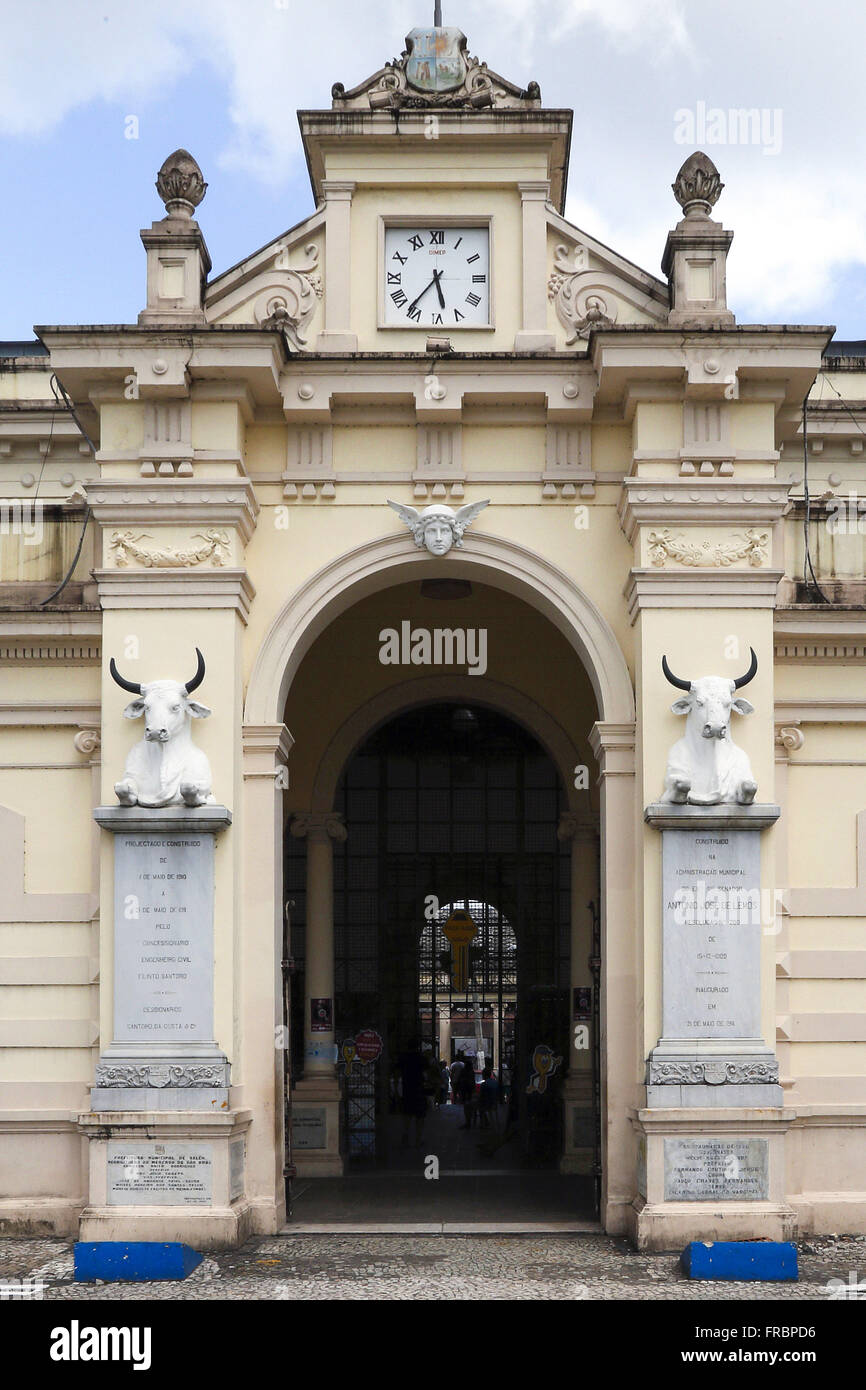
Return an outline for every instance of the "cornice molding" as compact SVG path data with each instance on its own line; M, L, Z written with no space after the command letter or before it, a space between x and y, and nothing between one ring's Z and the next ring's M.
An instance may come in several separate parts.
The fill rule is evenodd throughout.
M630 622L635 623L642 608L774 608L777 590L783 571L774 569L694 569L671 570L632 568L623 591L628 607Z
M100 526L158 525L229 526L236 530L245 545L254 532L259 507L253 483L249 478L188 480L174 477L163 481L152 479L100 479L85 484L87 500Z
M716 476L703 482L695 478L671 479L629 477L624 480L618 511L621 526L629 542L633 542L639 526L650 525L661 528L672 525L726 525L771 526L789 511L788 486L775 480L723 481Z
M103 569L93 571L102 608L106 610L131 609L236 609L243 622L247 622L255 589L245 570L234 568L209 570L169 570L165 569L133 570Z

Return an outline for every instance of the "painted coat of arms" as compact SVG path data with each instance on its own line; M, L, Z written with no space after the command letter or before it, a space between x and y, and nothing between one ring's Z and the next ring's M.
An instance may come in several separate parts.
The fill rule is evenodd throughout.
M441 28L413 29L406 39L408 55L405 66L406 80L413 88L426 93L434 94L454 90L462 85L469 70L465 57L466 37L458 28Z

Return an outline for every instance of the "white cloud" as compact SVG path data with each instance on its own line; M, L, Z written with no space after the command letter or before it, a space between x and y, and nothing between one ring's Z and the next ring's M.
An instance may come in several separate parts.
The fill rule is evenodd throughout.
M813 13L803 0L727 0L722 23L714 5L685 5L684 0L494 0L444 0L445 21L466 31L471 51L517 83L537 78L550 105L574 105L576 113L569 216L595 235L657 275L667 229L677 219L669 185L687 150L673 141L673 112L701 100L739 105L762 101L785 108L785 155L774 161L741 150L724 152L725 193L718 213L737 236L729 264L729 297L742 317L766 320L812 313L827 318L826 305L849 267L866 264L866 192L851 171L860 167L859 71L866 17L857 5L842 4L834 32L801 28ZM146 5L117 0L0 0L0 136L58 135L67 114L94 101L121 103L125 113L163 93L184 113L183 78L204 63L213 73L213 103L228 111L231 133L218 162L278 190L302 161L296 109L327 106L335 79L353 86L399 52L408 29L432 20L432 0L381 0L372 7L336 0L149 0ZM834 75L829 112L813 77L817 65Z

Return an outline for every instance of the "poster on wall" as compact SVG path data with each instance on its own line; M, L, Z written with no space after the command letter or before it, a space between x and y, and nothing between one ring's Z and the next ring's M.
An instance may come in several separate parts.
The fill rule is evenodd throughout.
M582 986L573 988L573 1016L575 1020L580 1019L589 1018L592 1011L592 991L591 987Z
M331 998L312 998L310 1002L311 1018L311 1033L330 1032L333 1028L333 1004Z

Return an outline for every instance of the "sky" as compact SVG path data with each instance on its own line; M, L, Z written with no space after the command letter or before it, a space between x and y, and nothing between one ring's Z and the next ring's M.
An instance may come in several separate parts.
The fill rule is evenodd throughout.
M0 224L0 340L31 338L33 325L134 322L144 302L145 260L138 230L164 214L153 184L162 160L179 145L194 153L210 186L198 213L217 275L312 213L313 203L295 115L298 108L329 107L332 82L354 86L400 52L409 29L433 22L433 0L78 0L0 0L0 167L4 209ZM861 0L840 0L818 7L801 0L479 0L443 0L444 22L467 33L470 52L516 83L540 82L545 105L575 109L567 217L657 276L667 232L680 215L669 187L686 155L701 145L716 163L726 186L714 214L735 236L728 262L728 302L740 322L835 324L840 339L866 338L866 180L863 176L862 55L866 46L866 9ZM738 111L758 112L741 124Z

